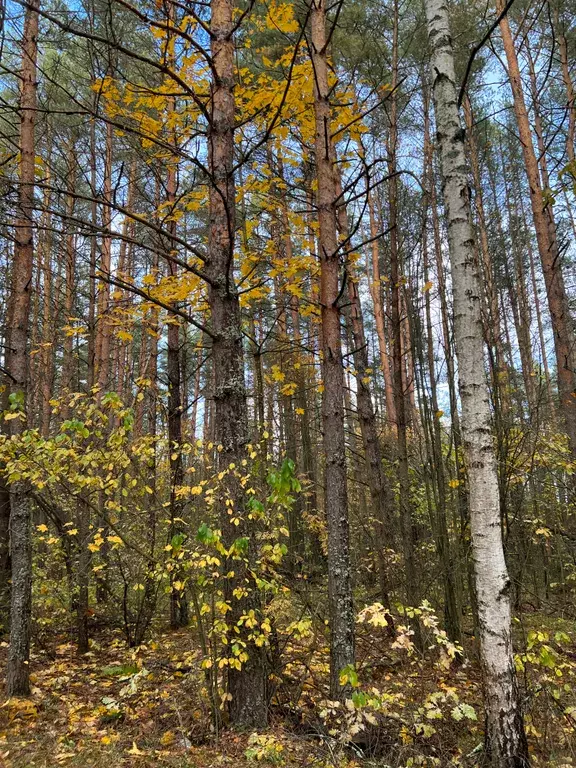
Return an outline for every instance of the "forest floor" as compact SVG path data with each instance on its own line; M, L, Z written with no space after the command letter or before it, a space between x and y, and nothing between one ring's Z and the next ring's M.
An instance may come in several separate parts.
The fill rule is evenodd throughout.
M211 726L210 706L202 690L203 676L199 666L200 654L192 631L183 630L162 634L138 649L129 649L121 636L108 633L96 637L88 654L79 657L73 644L56 641L32 653L31 672L33 687L31 699L0 699L0 768L48 768L55 765L71 768L153 768L209 768L228 765L237 768L303 768L358 768L398 766L477 766L482 737L481 688L476 664L447 669L398 655L374 653L371 683L389 691L392 713L386 721L388 744L399 745L376 757L350 743L345 745L328 736L330 725L322 729L319 712L327 707L318 688L300 700L296 714L273 708L269 729L259 734L226 730L216 736ZM576 720L547 696L541 697L547 682L558 675L561 685L571 689L576 679L576 654L571 649L561 658L556 649L554 666L545 656L537 677L530 682L531 712L527 720L535 766L576 767ZM454 716L454 696L476 708L479 718L467 719ZM366 660L374 646L359 641L359 656ZM5 667L7 643L0 643L0 664ZM542 618L532 617L533 624L542 626ZM382 720L374 732L383 733ZM424 730L433 725L433 737ZM415 724L409 733L404 723ZM336 730L344 726L337 720Z
M191 645L190 632L170 632L136 651L129 650L121 638L108 638L108 643L80 657L72 644L64 643L55 648L32 655L32 697L28 699L8 699L0 703L0 768L45 768L62 765L71 768L100 768L168 766L174 768L204 768L233 765L237 768L270 764L287 766L322 765L322 753L312 741L290 734L277 723L261 745L250 743L251 734L225 731L216 738L210 727L209 703L202 699L197 676L189 674L191 668L198 668L198 653ZM5 669L6 643L1 648L0 662Z

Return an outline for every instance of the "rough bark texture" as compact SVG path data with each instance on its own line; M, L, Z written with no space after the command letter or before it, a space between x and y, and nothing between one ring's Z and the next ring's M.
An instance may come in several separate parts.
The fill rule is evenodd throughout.
M211 53L213 61L214 78L211 90L210 121L208 137L211 179L209 209L209 257L206 268L210 278L209 297L211 321L215 414L215 442L223 446L216 456L218 469L225 472L232 463L240 466L248 439L247 405L243 361L242 335L239 300L234 278L235 184L233 171L235 102L233 93L234 79L233 2L229 0L211 0ZM240 670L230 670L228 680L229 692L232 696L229 712L232 723L244 727L262 727L267 718L266 679L262 650L246 638L248 658ZM227 478L227 497L233 501L233 508L221 503L221 526L224 544L229 547L237 538L250 535L250 528L245 517L245 495L240 483L231 472ZM234 561L235 579L226 579L226 598L232 607L228 621L232 626L249 608L257 608L254 597L238 599L231 594L236 586L251 578L239 561ZM242 522L237 528L231 521L233 510L240 516ZM251 590L256 585L249 583Z
M28 341L31 289L34 249L33 217L35 168L36 72L38 21L37 3L32 3L26 10L22 42L23 46L21 74L20 111L20 179L18 209L18 218L15 225L15 237L11 303L8 318L8 332L5 365L10 381L10 393L17 397L24 414L28 381ZM8 696L30 694L29 666L32 574L31 513L26 483L19 481L10 485L10 546L12 574L11 590L10 643L6 676L6 687ZM26 425L24 418L11 420L10 431L14 435L22 432Z
M462 434L469 475L471 528L479 620L480 645L485 691L487 757L493 766L500 768L529 765L513 659L511 637L510 584L504 556L500 523L498 482L492 437L488 390L484 366L480 283L474 257L464 140L457 107L454 64L446 0L425 0L431 55L431 66L438 141L441 155L444 198L446 209L453 289L456 349L459 368L459 385L462 408Z
M311 6L311 37L310 52L315 75L314 112L315 116L315 157L318 188L317 201L319 228L318 250L321 269L320 282L322 362L324 389L322 403L323 440L326 466L325 471L325 504L328 535L328 578L331 639L330 646L330 689L332 698L340 698L346 693L339 680L341 670L354 663L354 619L349 552L349 536L344 417L344 373L342 357L339 301L340 293L338 240L337 236L336 185L332 159L331 140L326 28L326 6L323 0L316 0Z

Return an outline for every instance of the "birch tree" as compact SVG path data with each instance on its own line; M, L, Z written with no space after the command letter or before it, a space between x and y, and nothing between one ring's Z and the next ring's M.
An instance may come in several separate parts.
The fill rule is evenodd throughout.
M483 336L481 316L481 287L474 254L463 131L458 113L453 52L446 0L425 0L431 60L431 71L438 143L441 159L441 169L452 275L456 351L459 371L459 388L462 410L462 436L469 477L469 501L475 582L478 601L479 633L486 713L486 752L491 765L499 768L528 765L527 751L513 659L511 631L510 582L505 561L501 531L499 488L492 435L488 388L484 366Z

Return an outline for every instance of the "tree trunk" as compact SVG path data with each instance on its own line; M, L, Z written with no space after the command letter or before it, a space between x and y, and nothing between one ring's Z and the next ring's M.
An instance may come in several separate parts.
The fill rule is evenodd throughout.
M231 463L240 466L249 437L239 298L234 278L235 201L234 156L234 127L235 115L234 84L234 6L232 0L211 0L211 49L214 77L211 87L210 120L208 133L209 165L211 180L209 191L209 256L206 267L210 280L209 291L214 379L215 425L215 442L223 447L217 454L217 470L228 472ZM229 706L230 720L235 725L245 727L262 727L267 719L266 675L262 650L249 637L245 627L240 627L239 637L245 641L248 658L239 670L230 669L228 675L228 690L232 697ZM226 477L226 494L241 521L238 527L231 523L231 508L222 502L221 527L224 546L230 548L237 538L253 534L253 527L246 518L245 495L242 485L232 471ZM250 594L245 597L232 596L234 589L250 577L241 561L230 561L236 576L225 580L225 598L232 608L229 615L229 624L234 627L245 612L258 609L258 596L255 583L250 582ZM254 543L250 542L247 558L250 562Z
M71 140L68 154L67 181L66 214L65 259L65 292L63 313L65 326L70 323L74 310L75 282L75 274L76 270L75 257L74 226L71 220L74 214L75 202L74 194L77 172L77 160L75 142ZM73 374L73 336L65 333L63 341L63 349L61 375L61 394L75 390L75 385ZM68 408L64 407L63 411L67 412Z
M464 102L464 111L470 162L475 193L476 220L479 237L483 282L486 299L486 315L485 322L486 336L493 353L493 378L494 398L496 409L504 415L508 413L510 408L509 397L509 388L506 364L502 347L502 337L500 311L493 264L489 244L482 185L480 165L475 137L473 131L473 113L470 99L466 96Z
M425 0L431 56L431 69L438 141L441 155L444 199L448 224L448 235L452 274L456 347L459 369L459 386L462 405L462 429L465 453L469 470L470 510L476 589L478 601L480 647L484 681L487 728L486 741L487 755L492 765L499 768L527 766L528 756L514 666L511 635L510 584L504 557L500 521L498 481L491 429L491 418L484 362L481 314L481 288L474 256L463 133L458 114L453 56L446 0Z
M534 228L546 287L548 303L553 329L557 368L558 389L562 414L572 453L576 457L576 406L573 352L573 332L565 286L551 202L546 200L540 179L538 164L534 149L528 113L526 106L517 55L509 22L506 15L499 24L507 60L508 74L513 96L514 108L523 155L525 170L528 181ZM504 6L503 0L496 0L496 9L500 13Z
M19 435L26 428L26 397L28 382L28 345L31 287L34 253L34 228L33 223L35 168L35 130L37 95L36 69L38 25L38 5L33 1L26 9L22 42L23 50L21 70L20 111L20 171L17 219L15 225L15 237L11 303L8 317L5 365L9 380L11 406L21 410L21 417L10 421L11 435ZM27 484L21 480L10 485L10 522L11 586L10 642L6 675L6 689L9 696L30 695L29 666L32 577L31 513Z
M434 182L433 173L433 150L429 140L429 91L426 83L424 105L424 175L425 183L424 216L422 243L425 296L426 345L432 412L430 416L430 438L434 478L436 483L436 546L441 567L444 592L444 621L447 634L451 640L461 642L460 619L457 600L456 575L456 565L452 556L448 526L446 482L442 443L441 413L439 409L437 393L437 383L431 303L429 284L428 218L430 201L429 190Z
M313 0L311 11L311 34L310 53L315 74L314 104L315 124L315 156L317 180L317 204L319 228L318 246L320 265L321 338L323 379L322 418L325 461L325 505L328 536L328 584L331 639L330 644L330 698L342 698L346 693L346 688L340 685L340 672L355 662L354 617L349 550L349 537L346 454L344 420L344 376L340 322L340 306L339 253L336 214L336 188L332 157L331 138L330 91L328 76L325 0Z
M576 121L576 94L570 71L568 47L568 42L564 23L560 21L557 6L553 10L554 26L559 49L563 81L566 89L566 108L568 116L568 128L566 136L566 154L570 163L574 163L575 157ZM572 168L573 174L576 169Z
M99 270L103 277L99 282L97 296L97 307L95 353L95 360L96 378L99 389L100 398L109 387L110 367L110 320L109 316L110 302L110 286L108 280L111 273L111 262L112 240L109 234L112 222L112 151L113 133L112 124L108 123L106 127L103 192L102 221L103 233L101 247L101 256Z
M377 547L381 601L385 607L390 608L389 589L389 580L384 551L387 546L393 546L394 535L393 516L394 499L392 491L384 477L382 462L382 451L376 425L376 420L370 387L370 367L358 284L354 276L347 274L348 297L350 305L347 312L353 347L353 355L356 383L356 402L364 453L368 485L372 502L371 515L377 522L378 543ZM350 248L347 212L342 197L342 187L341 178L334 162L337 195L340 199L337 216L340 233Z
M184 482L184 474L182 450L182 352L180 320L176 315L168 317L167 346L168 405L167 410L170 476L170 538L182 535L181 524L175 521L182 517L183 505L179 499L177 492ZM187 597L184 588L177 589L173 586L174 582L184 582L180 569L175 567L171 574L170 623L172 628L185 627L189 621ZM176 199L176 155L168 160L166 189L169 208L168 234L172 238L176 235L176 221L173 216ZM175 262L169 258L167 265L168 275L174 282L178 277L178 268ZM167 239L167 250L172 253L175 245L172 239ZM175 110L174 98L170 98L169 115Z
M386 341L385 323L382 296L379 256L379 246L377 237L378 231L372 192L368 192L368 199L371 245L371 268L368 272L369 276L369 287L373 305L381 368L383 374L387 422L392 426L396 424L396 413L394 401L392 375Z

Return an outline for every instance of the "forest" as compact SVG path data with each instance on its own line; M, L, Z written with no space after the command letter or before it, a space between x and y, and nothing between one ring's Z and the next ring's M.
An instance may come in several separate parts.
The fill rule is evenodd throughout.
M5 768L215 768L451 768L572 768L576 758L576 8L569 0L4 0L0 4L0 760Z

